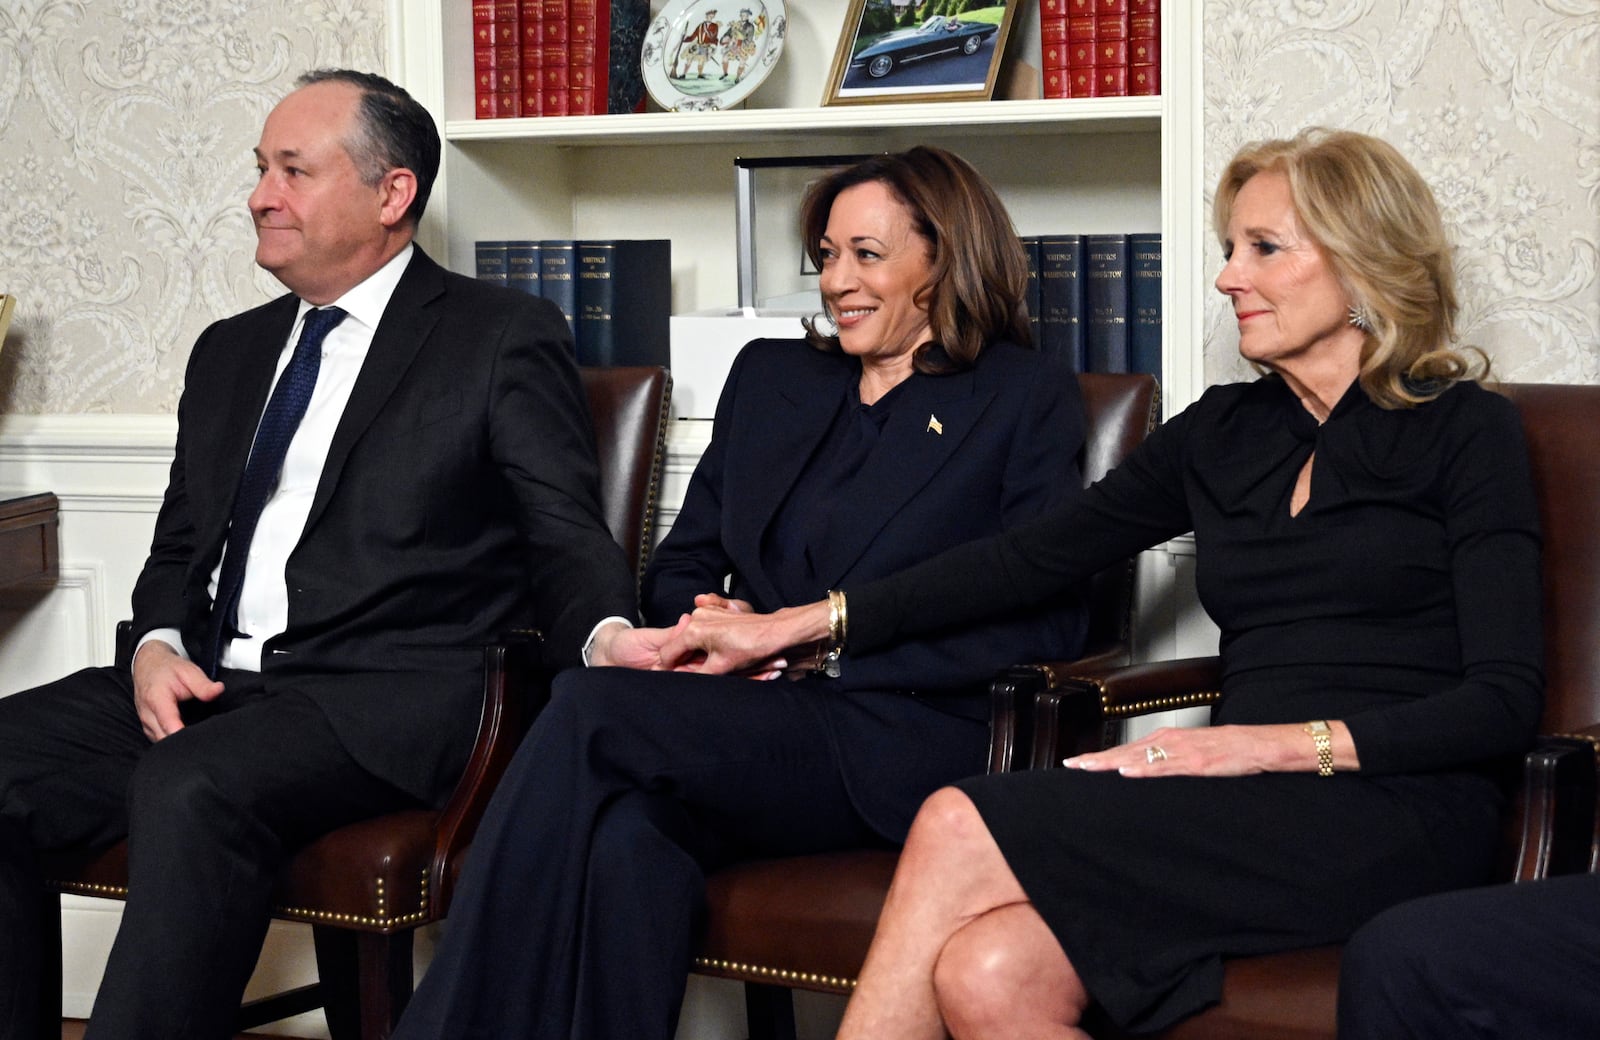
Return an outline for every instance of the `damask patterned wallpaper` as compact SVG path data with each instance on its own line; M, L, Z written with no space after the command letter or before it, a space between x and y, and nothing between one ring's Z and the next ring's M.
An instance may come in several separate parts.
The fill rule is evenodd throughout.
M283 289L253 265L254 236L244 202L255 176L252 150L265 114L307 67L344 65L382 71L384 39L383 0L3 0L0 4L0 291L17 295L20 301L0 361L0 411L35 413L154 413L175 411L189 348L209 321L267 300Z
M0 290L22 298L0 362L0 411L35 413L154 413L174 411L189 347L207 322L273 296L279 287L252 264L253 237L243 202L254 173L250 151L265 113L302 70L319 65L383 68L383 0L5 0L0 5ZM1374 132L1398 144L1434 185L1457 237L1463 285L1465 338L1491 351L1503 378L1600 383L1600 0L1205 0L1205 168L1210 184L1239 144L1316 123ZM1225 303L1218 295L1207 310L1206 377L1213 381L1243 376ZM1208 242L1207 271L1221 267L1216 245Z
M1205 0L1204 21L1206 196L1235 150L1249 140L1287 136L1310 124L1360 130L1387 139L1414 163L1433 188L1454 236L1462 301L1461 339L1488 351L1502 380L1600 383L1600 34L1600 0ZM1215 294L1206 312L1205 374L1209 383L1248 376L1248 369L1236 358L1237 334L1225 298ZM1214 274L1223 262L1215 242L1208 239L1205 269Z

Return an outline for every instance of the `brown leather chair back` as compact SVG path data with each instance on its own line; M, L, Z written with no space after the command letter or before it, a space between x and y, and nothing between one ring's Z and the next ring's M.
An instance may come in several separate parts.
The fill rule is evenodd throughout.
M1545 641L1545 704L1541 732L1563 733L1594 724L1600 717L1600 459L1595 448L1600 425L1600 385L1505 384L1498 388L1516 404L1523 420L1543 531L1543 621Z
M600 455L600 497L607 524L616 541L627 551L636 576L641 578L652 548L654 515L659 491L660 461L664 455L672 382L666 369L654 366L582 368L580 372L598 444L606 446Z
M1151 375L1082 373L1077 377L1086 415L1086 440L1079 465L1086 488L1118 465L1143 439L1160 419L1160 394L1157 380ZM1090 580L1089 623L1084 658L1093 658L1097 664L1126 664L1134 580L1135 562L1131 559L1104 570Z

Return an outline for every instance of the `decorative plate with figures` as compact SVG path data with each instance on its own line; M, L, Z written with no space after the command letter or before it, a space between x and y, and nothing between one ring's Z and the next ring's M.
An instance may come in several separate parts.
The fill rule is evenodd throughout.
M671 0L651 24L641 50L641 66L647 91L658 104L671 111L702 111L728 108L742 101L765 79L781 54L787 27L783 0Z

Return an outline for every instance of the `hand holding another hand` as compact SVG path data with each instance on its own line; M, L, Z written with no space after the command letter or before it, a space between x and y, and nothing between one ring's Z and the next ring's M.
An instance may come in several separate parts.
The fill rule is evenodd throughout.
M697 596L695 611L681 619L661 648L661 667L711 674L743 674L772 679L786 668L788 649L818 640L828 633L828 606L826 602L781 609L769 614L753 613L749 604L713 595Z

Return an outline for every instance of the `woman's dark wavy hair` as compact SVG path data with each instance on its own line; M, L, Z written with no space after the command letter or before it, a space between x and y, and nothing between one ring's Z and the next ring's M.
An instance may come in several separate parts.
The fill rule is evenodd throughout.
M1010 217L991 186L968 162L945 150L921 145L904 152L873 157L819 179L808 189L801 207L800 228L806 254L819 270L822 264L821 245L834 200L846 189L865 183L881 182L910 213L916 233L927 243L930 271L929 281L915 292L916 303L926 308L933 342L919 347L913 362L918 371L931 373L972 366L987 343L999 339L1032 346L1025 300L1027 262ZM824 351L841 351L838 336L820 333L815 318L803 321L810 344Z

